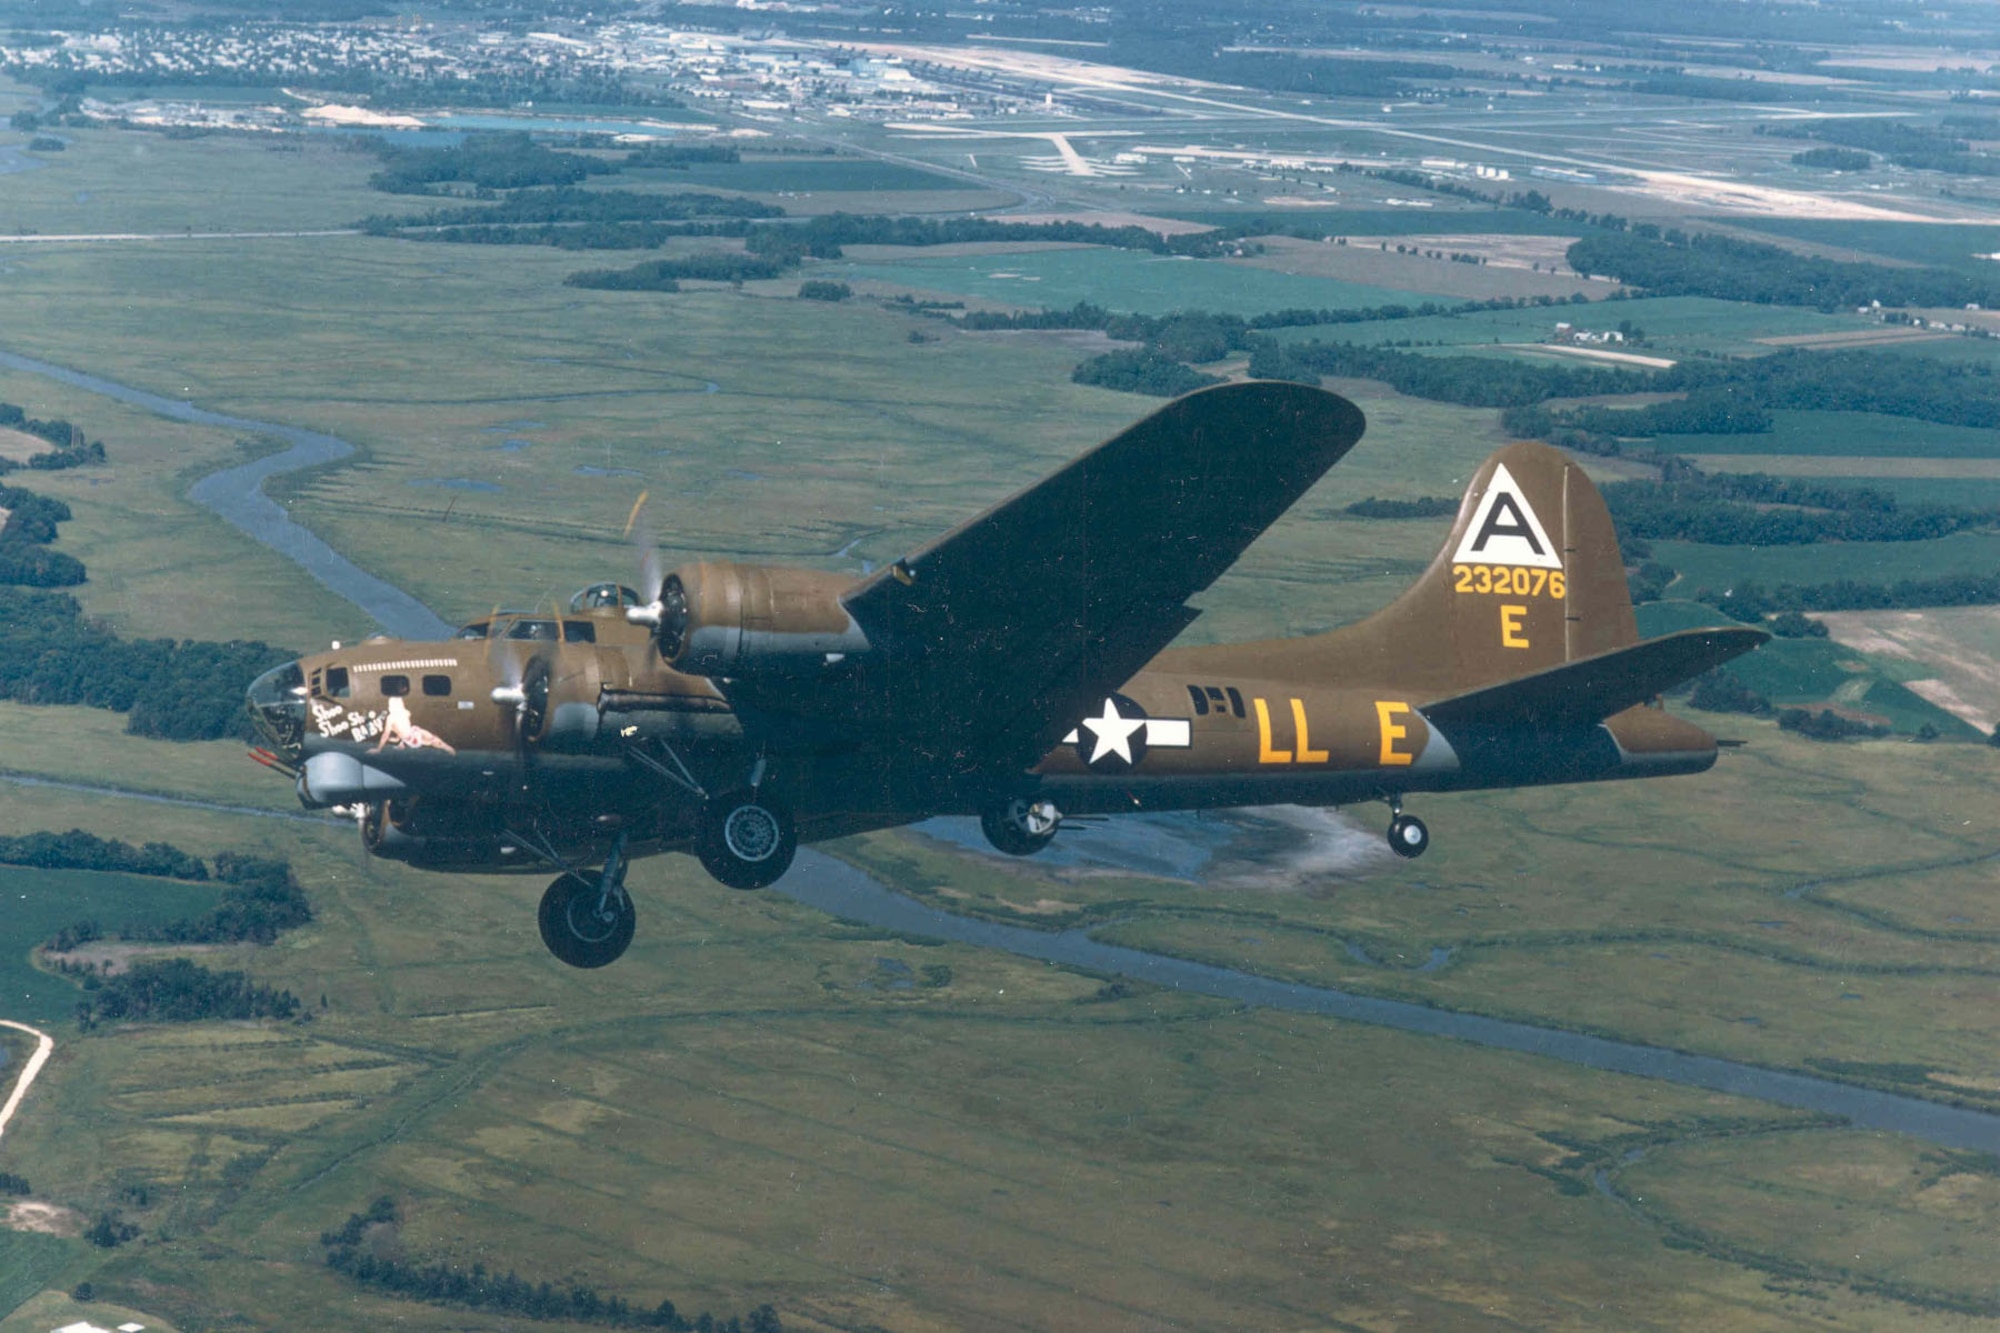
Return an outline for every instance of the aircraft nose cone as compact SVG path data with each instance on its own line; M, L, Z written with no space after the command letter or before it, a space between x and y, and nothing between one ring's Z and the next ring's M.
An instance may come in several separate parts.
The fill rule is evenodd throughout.
M282 757L295 761L301 756L306 710L306 691L302 669L296 660L269 670L255 679L246 692L246 706L258 731Z

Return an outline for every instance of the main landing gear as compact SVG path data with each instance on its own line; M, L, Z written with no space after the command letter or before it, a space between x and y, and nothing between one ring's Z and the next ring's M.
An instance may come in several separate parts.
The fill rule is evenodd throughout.
M541 900L538 918L542 939L549 951L566 964L581 969L601 968L621 957L633 939L636 921L635 906L625 888L625 836L620 834L603 868L595 878L569 870L552 882Z
M752 787L710 799L704 807L695 851L709 874L728 887L749 890L765 888L781 877L791 865L797 846L797 827L788 809Z
M1016 797L987 808L981 815L981 829L991 845L1001 852L1013 856L1033 855L1048 846L1055 836L1062 821L1062 815L1050 801Z
M1387 831L1387 839L1390 849L1401 858L1412 859L1421 856L1428 847L1430 842L1427 826L1416 816L1403 813L1400 796L1392 795L1387 798L1393 816Z

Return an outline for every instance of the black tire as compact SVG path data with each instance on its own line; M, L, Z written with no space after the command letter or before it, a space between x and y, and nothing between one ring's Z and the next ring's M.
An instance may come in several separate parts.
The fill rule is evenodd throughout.
M1413 859L1422 855L1429 845L1428 827L1414 815L1398 815L1392 821L1387 834L1390 849L1405 859Z
M581 969L598 969L618 959L632 942L637 916L630 896L621 884L611 895L604 914L598 912L603 895L597 883L567 873L550 884L541 901L538 918L542 940L553 955L567 965Z
M782 805L758 793L746 789L710 800L704 809L697 853L705 869L717 880L730 888L753 890L768 887L788 871L797 850L796 822Z
M1013 798L990 807L981 813L981 827L986 838L995 849L1011 856L1023 857L1035 854L1047 847L1054 839L1060 820L1059 816L1042 832L1035 832L1032 827L1034 802L1024 798Z

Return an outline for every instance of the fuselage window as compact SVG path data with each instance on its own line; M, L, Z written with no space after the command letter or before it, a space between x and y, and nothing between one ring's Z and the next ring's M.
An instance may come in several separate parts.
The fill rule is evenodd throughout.
M407 675L397 674L384 674L380 680L380 691L386 697L399 697L408 695L410 691L410 680Z
M325 692L328 697L344 699L350 697L349 671L343 667L328 667L325 672Z
M1204 716L1208 714L1209 708L1206 692L1203 687L1191 684L1187 686L1193 710L1196 716Z
M556 642L561 637L556 622L550 620L524 619L515 622L506 630L505 638L512 640L525 640L543 642Z
M439 674L427 674L422 677L422 691L424 695L432 697L449 697L452 692L452 680L450 676Z
M464 640L482 640L488 637L490 625L486 622L476 622L467 625L460 629L455 637Z
M563 640L567 643L595 643L595 626L588 620L564 620L563 625Z
M1234 716L1240 719L1245 716L1245 710L1241 694L1236 687L1227 687L1226 691L1231 707Z

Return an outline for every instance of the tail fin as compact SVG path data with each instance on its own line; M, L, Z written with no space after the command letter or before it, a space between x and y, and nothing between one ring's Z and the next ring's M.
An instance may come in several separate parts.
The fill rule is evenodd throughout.
M1471 480L1445 545L1419 580L1390 606L1361 622L1318 636L1263 645L1268 668L1289 678L1334 684L1393 679L1406 690L1439 699L1600 655L1639 642L1615 530L1602 498L1580 467L1559 450L1537 442L1506 445L1487 458Z
M1639 640L1615 529L1599 492L1580 467L1561 451L1537 442L1520 442L1496 450L1474 474L1446 543L1418 583L1376 617L1405 644L1429 643L1445 650L1452 667L1450 686L1461 689L1507 679L1630 646Z

